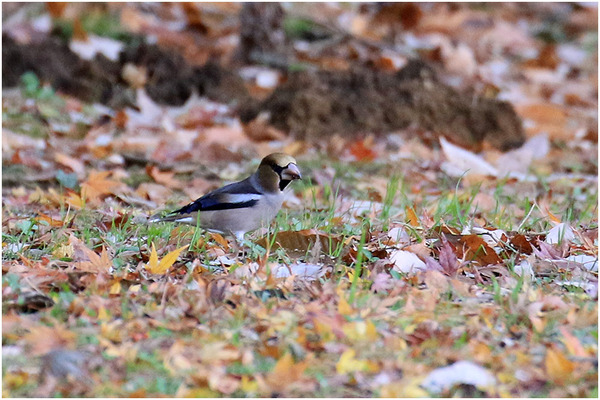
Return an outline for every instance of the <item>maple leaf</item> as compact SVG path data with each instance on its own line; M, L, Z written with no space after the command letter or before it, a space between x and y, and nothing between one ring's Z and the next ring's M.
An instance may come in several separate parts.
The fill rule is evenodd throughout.
M104 246L102 248L100 256L95 252L87 247L82 241L71 235L69 239L69 243L73 248L73 259L80 261L75 263L75 267L86 272L107 272L112 267L112 263Z
M149 260L148 264L146 265L146 269L153 274L165 274L168 269L173 265L179 256L181 252L190 245L187 245L177 249L170 252L162 258L159 262L157 253L153 242L152 245L152 249Z
M289 389L290 383L294 382L303 381L303 375L312 360L312 356L309 356L303 361L296 363L290 353L286 352L277 362L272 371L265 379L265 383L267 383L271 391L279 391Z
M114 194L116 190L124 186L121 182L108 178L112 171L97 171L93 170L90 173L86 181L81 186L81 197L87 201L94 202L109 194Z

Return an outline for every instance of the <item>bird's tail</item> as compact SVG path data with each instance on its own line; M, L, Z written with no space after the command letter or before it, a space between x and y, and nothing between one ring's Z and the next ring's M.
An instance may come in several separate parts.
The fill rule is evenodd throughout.
M148 220L149 223L162 222L168 222L191 223L196 221L192 221L193 218L188 215L183 215L179 213L172 213L164 216L162 216L159 214L152 215Z

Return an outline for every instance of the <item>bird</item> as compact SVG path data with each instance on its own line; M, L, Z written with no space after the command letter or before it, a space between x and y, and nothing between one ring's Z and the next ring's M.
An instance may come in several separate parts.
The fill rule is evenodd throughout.
M232 183L212 191L163 217L154 216L150 218L149 222L174 222L195 225L208 231L234 236L238 242L243 242L246 233L268 225L275 217L281 208L284 198L284 191L292 181L302 179L301 173L294 158L286 153L272 153L263 158L256 172L247 178L238 182Z

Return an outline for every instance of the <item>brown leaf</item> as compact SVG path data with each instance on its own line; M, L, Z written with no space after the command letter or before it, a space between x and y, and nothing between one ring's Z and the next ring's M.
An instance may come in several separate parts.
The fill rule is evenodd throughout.
M268 118L265 114L261 113L253 120L246 124L243 124L244 133L251 139L255 141L261 141L284 140L287 136L284 132L272 126L268 122Z
M49 226L54 227L62 227L64 223L64 221L58 220L51 217L45 214L41 213L39 213L37 217L34 219L39 222L43 221L47 223L48 223Z
M308 249L317 245L317 241L320 242L321 247L325 253L333 252L342 242L342 238L336 235L328 234L324 232L313 229L306 229L308 230L296 231L287 231L277 232L274 242L274 248L280 247L285 249L289 252L297 252L305 254ZM256 243L265 248L268 247L269 242L267 238L262 238Z
M477 261L483 266L491 264L498 264L502 262L501 258L498 255L480 236L474 235L464 235L459 240L459 246L457 246L457 252L460 253L459 258L465 258L472 261Z
M45 5L48 11L53 18L61 18L63 15L63 13L69 3L67 2L45 2Z
M82 179L85 175L85 167L83 162L79 160L62 153L58 152L54 155L55 161L60 164L67 167L76 174L78 178Z
M555 69L560 62L560 60L556 52L556 46L552 44L546 44L542 49L538 55L536 59L529 60L524 63L524 67L531 67L544 68Z
M442 235L442 245L439 252L439 263L446 275L454 277L458 271L459 265L457 257L451 244L447 240L445 235Z
M31 355L40 355L45 354L54 349L61 348L69 348L75 345L76 334L72 331L61 326L51 326L40 325L30 329L29 333L25 335L24 340L31 348Z
M310 355L303 361L296 363L289 351L285 355L278 360L272 372L266 376L265 381L272 392L279 392L288 389L288 386L293 383L298 383L302 381L304 372L310 364L312 358Z
M83 271L92 272L107 272L112 266L112 262L109 257L104 246L103 247L100 255L90 249L81 241L71 234L68 242L73 246L74 252L73 258L76 262L75 267Z
M183 182L176 179L174 179L175 173L173 172L161 172L157 166L149 166L149 164L146 168L146 173L151 177L158 183L162 184L172 189L179 189L184 186Z
M515 234L510 240L510 245L514 247L518 251L525 254L531 254L533 251L533 249L527 238L524 235L520 234Z

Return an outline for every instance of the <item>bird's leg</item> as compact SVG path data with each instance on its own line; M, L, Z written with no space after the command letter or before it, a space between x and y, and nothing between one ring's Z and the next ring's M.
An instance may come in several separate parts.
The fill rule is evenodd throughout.
M236 258L240 258L240 256L243 261L244 260L246 255L244 234L240 232L232 232L233 240L233 248L235 255ZM241 256L240 253L240 249L241 251Z

